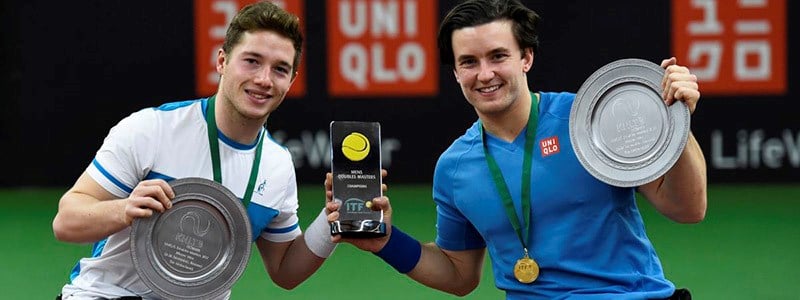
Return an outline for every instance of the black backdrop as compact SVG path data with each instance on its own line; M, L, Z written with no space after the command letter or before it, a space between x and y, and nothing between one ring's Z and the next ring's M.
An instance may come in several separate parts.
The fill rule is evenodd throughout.
M134 111L166 102L203 97L195 93L194 72L193 1L112 0L59 1L2 1L0 13L3 31L0 52L0 90L3 94L0 124L1 158L0 186L69 186L90 162L110 127ZM307 41L305 60L307 71L307 93L303 98L287 99L267 123L271 133L293 151L300 183L321 183L328 166L325 162L327 126L331 120L381 121L385 142L384 164L390 171L390 182L429 182L438 155L475 120L475 115L464 99L448 67L440 68L439 95L434 97L334 99L328 96L326 89L325 1L305 1ZM574 1L525 1L543 17L542 48L528 79L536 91L576 91L582 82L597 68L616 59L635 57L657 62L670 55L670 1L600 1L578 0ZM703 97L692 120L692 128L706 154L711 182L797 182L800 177L800 129L797 106L797 58L788 54L788 93L778 96L745 96ZM796 2L787 0L787 54L798 50ZM440 19L456 1L439 1ZM783 153L767 163L764 152Z

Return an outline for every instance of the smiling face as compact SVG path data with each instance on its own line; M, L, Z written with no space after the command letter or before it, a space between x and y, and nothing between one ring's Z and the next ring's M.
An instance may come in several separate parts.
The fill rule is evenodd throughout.
M256 122L263 125L270 113L276 110L283 100L295 77L293 73L293 63L295 55L294 45L290 39L271 31L244 32L238 43L232 49L229 54L220 49L217 61L217 70L221 75L218 97L223 105L221 109L226 117L243 122Z
M511 110L529 91L527 84L526 73L531 67L533 60L533 53L531 49L521 50L512 32L511 26L512 22L507 20L498 20L486 24L454 30L452 34L452 47L455 60L454 74L461 87L463 93L468 102L474 107L479 116L486 116L502 114Z

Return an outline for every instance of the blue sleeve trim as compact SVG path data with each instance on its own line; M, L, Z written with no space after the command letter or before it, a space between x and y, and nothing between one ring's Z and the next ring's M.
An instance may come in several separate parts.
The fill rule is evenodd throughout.
M287 227L281 228L265 228L264 231L268 233L280 234L290 232L298 228L299 224L296 223L292 225Z
M127 186L115 178L95 159L91 162L103 175L118 187L124 191L130 194L133 190L133 189Z

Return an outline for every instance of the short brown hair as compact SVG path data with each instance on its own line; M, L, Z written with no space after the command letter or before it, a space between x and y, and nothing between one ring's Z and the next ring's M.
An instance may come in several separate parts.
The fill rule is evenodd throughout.
M293 63L293 74L296 72L299 66L302 51L303 37L300 28L298 17L284 10L272 3L264 1L255 3L248 5L241 9L233 19L228 27L222 48L225 53L230 53L235 45L239 43L244 32L265 31L272 31L281 35L291 40L296 51Z

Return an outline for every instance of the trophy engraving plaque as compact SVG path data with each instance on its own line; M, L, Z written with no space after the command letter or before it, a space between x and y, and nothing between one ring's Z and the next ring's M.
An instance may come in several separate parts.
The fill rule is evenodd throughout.
M382 196L381 159L381 148L380 123L373 122L333 121L330 125L331 145L332 149L331 166L333 177L333 199L341 204L339 211L339 219L331 223L331 234L346 237L365 238L369 237L384 236L386 231L382 210L375 211L371 209L372 199Z
M668 171L678 159L686 144L689 131L690 114L686 105L680 100L668 107L662 98L661 82L665 72L663 68L651 62L639 59L623 59L608 64L594 72L581 86L572 105L569 123L571 143L580 162L587 171L599 180L615 186L626 187L638 186L653 181Z
M141 279L153 292L166 299L206 299L213 298L227 292L243 272L249 259L252 235L249 219L243 204L233 193L218 183L204 178L184 178L169 182L176 194L171 208L163 213L156 212L149 218L134 219L131 232L131 253L134 264Z

